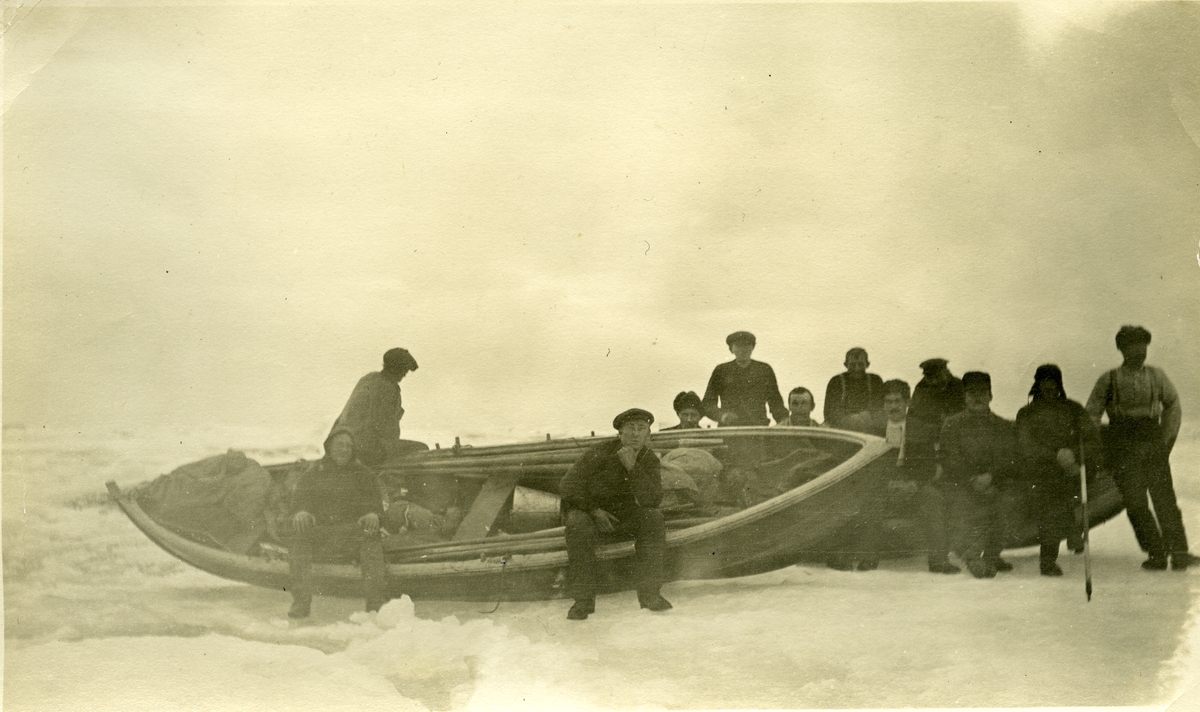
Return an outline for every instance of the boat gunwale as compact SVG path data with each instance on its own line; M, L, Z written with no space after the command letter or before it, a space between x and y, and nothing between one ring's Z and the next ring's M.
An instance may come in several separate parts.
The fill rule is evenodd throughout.
M840 482L893 448L880 437L855 432L799 426L779 427L748 426L722 429L727 435L736 432L739 436L780 438L812 435L859 445L860 449L844 461L810 481L767 500L715 520L667 533L667 549L680 548L766 518ZM108 482L109 495L142 532L164 551L189 564L223 578L246 581L212 569L249 570L262 576L287 577L288 561L225 551L193 541L154 520L137 504L135 491L122 492L114 482ZM521 553L518 546L507 553L452 561L388 563L388 575L393 578L418 577L428 579L457 576L466 573L490 573L499 565L510 569L533 570L565 566L567 556L564 543L552 551ZM313 562L313 575L342 578L359 576L357 565ZM634 551L634 541L622 541L597 546L596 558L604 560L624 558ZM264 467L276 468L295 463L278 463ZM487 537L476 541L499 541L498 537ZM547 538L562 541L564 537ZM437 554L436 549L425 554Z

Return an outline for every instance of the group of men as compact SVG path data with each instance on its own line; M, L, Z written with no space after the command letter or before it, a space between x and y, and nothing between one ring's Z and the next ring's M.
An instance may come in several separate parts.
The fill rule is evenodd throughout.
M1031 494L1039 532L1041 574L1061 577L1057 556L1062 540L1078 550L1082 525L1076 522L1074 506L1084 462L1092 472L1105 464L1119 488L1139 545L1149 556L1142 565L1146 570L1185 569L1200 560L1190 554L1168 462L1182 421L1178 394L1163 370L1145 364L1151 333L1139 326L1122 326L1115 338L1124 363L1100 376L1085 406L1066 397L1061 370L1052 363L1037 368L1027 404L1012 423L991 411L991 375L976 370L955 378L944 359L931 358L919 364L924 376L910 394L908 383L868 373L868 353L860 347L846 353L845 370L828 381L824 405L825 425L883 436L898 450L895 465L856 524L855 546L830 558L829 566L844 570L877 568L884 521L899 514L916 514L921 524L931 573L957 573L961 569L949 561L953 522L964 524L960 555L974 577L988 578L1013 567L1000 557L1003 503L1023 490ZM734 332L726 340L734 359L715 368L703 398L686 391L675 398L681 428L697 427L704 416L721 425L768 425L767 411L779 425L815 426L812 393L804 388L793 389L785 409L771 366L750 358L757 342L750 332ZM1102 442L1100 427L1103 415L1109 420Z
M991 412L991 378L978 370L954 377L943 358L921 362L923 378L911 392L907 383L868 373L868 353L860 347L846 352L845 371L828 381L824 404L825 425L879 435L896 448L894 464L854 526L853 545L829 558L829 566L843 570L877 568L883 542L883 522L898 513L915 514L921 523L931 573L957 573L961 569L950 562L951 521L965 524L958 552L972 575L986 579L1013 568L1000 557L1003 502L1022 487L1031 491L1038 522L1041 574L1062 576L1056 560L1063 539L1074 547L1080 531L1073 508L1084 462L1091 471L1104 460L1120 490L1148 570L1184 569L1200 560L1190 555L1167 461L1180 429L1181 411L1178 395L1163 370L1144 364L1151 334L1142 327L1124 326L1115 337L1124 363L1100 377L1085 407L1066 397L1060 369L1051 363L1037 368L1028 403L1011 422ZM292 520L297 554L292 556L294 618L308 615L311 591L305 582L313 551L324 546L359 552L370 611L383 603L379 503L370 469L402 449L398 437L402 409L398 382L418 366L406 349L392 349L384 355L384 370L362 377L330 433L326 457L305 474L297 488ZM665 533L659 460L648 446L653 414L636 407L620 413L612 423L619 437L592 446L560 482L568 555L568 592L574 601L567 618L581 621L594 612L598 573L595 548L604 539L635 538L639 604L655 612L672 608L661 595ZM693 392L680 392L673 404L681 423L666 430L699 428L704 416L723 426L769 426L768 412L778 426L817 426L813 393L804 387L791 390L785 405L771 366L750 358L757 343L753 334L740 330L725 339L734 359L714 368L703 399ZM1103 414L1110 422L1102 445L1099 427Z

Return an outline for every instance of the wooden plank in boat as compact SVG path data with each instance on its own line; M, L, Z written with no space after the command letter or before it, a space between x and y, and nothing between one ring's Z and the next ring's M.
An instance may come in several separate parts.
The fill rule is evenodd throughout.
M519 473L500 473L492 476L485 483L453 537L453 541L459 541L482 538L486 536L508 498L512 493L520 476Z

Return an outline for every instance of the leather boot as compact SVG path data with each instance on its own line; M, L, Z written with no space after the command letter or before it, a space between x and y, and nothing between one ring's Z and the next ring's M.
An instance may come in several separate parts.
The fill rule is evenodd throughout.
M671 604L657 592L649 592L644 594L639 592L638 597L639 603L641 608L648 609L655 612L660 612L669 610L673 608Z
M576 600L571 608L568 612L567 617L570 620L586 620L590 614L595 612L595 598L583 599Z

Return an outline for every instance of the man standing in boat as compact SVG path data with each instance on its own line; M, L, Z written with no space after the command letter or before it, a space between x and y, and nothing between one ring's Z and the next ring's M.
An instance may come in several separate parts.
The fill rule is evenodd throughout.
M828 383L823 407L825 423L828 427L839 428L847 428L847 418L863 413L881 412L883 407L883 381L879 375L866 372L869 364L867 351L859 346L849 350L846 354L844 363L846 371L833 377Z
M1140 548L1150 556L1142 566L1148 570L1164 570L1169 563L1174 570L1183 570L1200 560L1188 553L1186 534L1174 491L1169 459L1181 425L1181 407L1176 389L1161 369L1145 364L1151 332L1139 326L1122 326L1116 336L1116 345L1123 355L1123 364L1099 377L1085 408L1097 426L1105 413L1110 424L1106 434L1108 462L1123 499ZM1153 502L1153 514L1148 506L1147 495Z
M714 370L707 387L703 402L707 416L717 422L719 426L765 426L771 423L766 414L768 409L777 424L790 416L781 396L774 371L768 364L750 359L756 345L756 337L750 332L740 331L729 335L726 340L729 349L735 356L734 360L720 364Z
M592 447L577 461L560 483L560 495L565 508L568 563L568 593L576 601L566 616L571 620L584 620L594 611L599 572L595 549L602 538L634 536L637 567L637 594L640 605L653 611L665 611L673 607L661 595L665 546L665 526L663 514L658 508L663 498L659 458L648 446L653 414L634 407L616 416L612 424L620 436Z
M399 423L404 414L399 383L409 372L417 370L417 363L410 353L402 348L392 348L383 355L383 370L365 375L358 381L343 410L335 422L334 429L345 428L351 431L358 445L358 460L369 467L377 467L398 450L400 430Z

